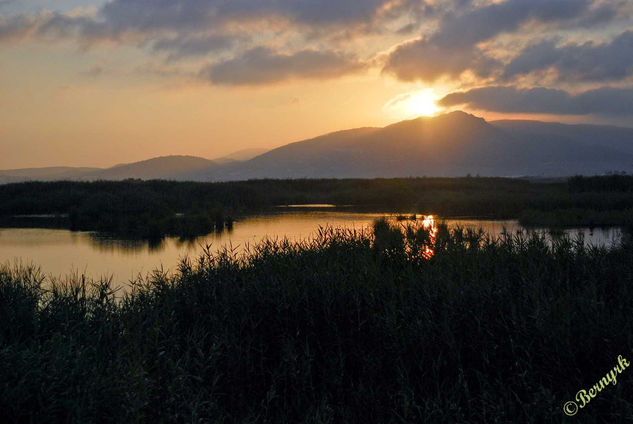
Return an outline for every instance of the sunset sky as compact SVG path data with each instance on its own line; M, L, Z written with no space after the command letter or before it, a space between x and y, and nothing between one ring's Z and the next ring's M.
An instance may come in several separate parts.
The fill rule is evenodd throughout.
M381 126L404 119L461 109L489 119L515 117L555 121L605 123L633 127L633 0L453 0L109 0L0 0L0 169L47 166L108 166L162 155L185 154L213 158L245 148L272 147L336 130L364 126Z

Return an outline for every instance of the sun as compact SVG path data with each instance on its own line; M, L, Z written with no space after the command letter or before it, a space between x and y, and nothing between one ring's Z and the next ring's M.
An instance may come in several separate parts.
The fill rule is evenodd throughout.
M433 116L439 113L443 109L435 103L438 98L435 94L433 88L428 88L398 95L388 101L384 107L385 111L398 117L409 118L421 116Z
M432 93L424 92L420 92L413 95L408 99L404 103L404 108L407 114L411 115L420 116L432 116L438 113L440 109L436 104L434 98L432 97Z

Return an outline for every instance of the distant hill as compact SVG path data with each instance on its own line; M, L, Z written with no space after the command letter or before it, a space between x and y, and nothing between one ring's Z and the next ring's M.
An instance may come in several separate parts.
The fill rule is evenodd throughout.
M240 161L245 161L249 160L266 152L271 149L257 148L250 148L237 151L230 154L213 160L215 163L222 164L230 163Z
M127 164L121 164L108 168L75 168L65 167L20 169L0 171L0 182L5 183L36 180L46 181L57 180L120 180L132 178L137 179L157 179L188 180L193 178L192 176L203 170L207 171L218 166L214 161L194 156L165 156Z
M69 179L70 180L81 179L84 175L96 172L100 170L99 168L77 167L46 167L44 168L29 168L6 170L0 170L0 183L17 182L21 181L36 180L48 181Z
M633 129L588 125L579 126L525 121L501 121L489 123L482 119L463 112L453 112L435 117L423 117L398 123L382 128L364 128L342 131L282 146L248 161L209 170L197 178L209 180L237 180L253 178L315 178L437 176L463 176L468 174L487 176L565 176L579 174L599 174L611 171L633 171Z
M131 178L148 180L151 179L162 179L185 180L191 175L201 170L207 170L218 166L214 161L194 156L164 156L134 163L117 165L111 168L105 169L87 176L86 177L90 179L113 180L119 180Z
M515 135L520 136L534 137L538 139L561 140L566 140L567 142L578 143L596 148L604 148L615 149L629 154L633 153L633 128L625 128L613 126L578 124L573 125L556 123L524 120L499 120L490 122L491 125L505 130Z
M269 151L250 149L232 154L213 161L193 156L166 156L105 169L85 168L51 168L5 171L0 171L0 183L32 179L78 179L83 180L106 179L117 180L126 178L207 181L222 181L261 178L352 178L427 176L459 176L472 175L517 177L521 176L544 177L562 177L574 175L594 175L620 171L633 172L633 129L594 125L570 125L546 122L506 120L488 122L481 118L462 112L454 112L434 117L424 117L400 122L381 128L370 127L339 131L306 140L288 144Z

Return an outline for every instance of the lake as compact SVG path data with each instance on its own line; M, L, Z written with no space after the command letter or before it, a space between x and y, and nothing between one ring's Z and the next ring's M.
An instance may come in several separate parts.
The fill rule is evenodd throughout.
M128 241L104 237L92 232L75 232L67 230L35 228L0 228L0 263L32 263L40 266L45 274L60 277L76 272L95 278L111 276L116 283L125 283L162 266L164 270L173 272L183 257L195 258L202 252L202 246L210 244L213 252L224 246L231 246L241 252L245 246L256 244L265 238L299 240L313 237L320 226L342 227L359 230L370 226L375 219L384 216L395 220L395 214L341 212L337 211L311 211L289 208L287 212L246 218L236 223L231 231L210 234L188 241L175 238L167 238L159 244L151 244L145 241ZM481 228L494 235L500 234L504 228L513 232L522 228L517 221L510 220L504 221L461 219L446 219L448 226L460 225L464 227ZM587 243L598 245L611 245L620 238L620 229L593 229L583 228L564 231L572 236L579 232L583 234Z

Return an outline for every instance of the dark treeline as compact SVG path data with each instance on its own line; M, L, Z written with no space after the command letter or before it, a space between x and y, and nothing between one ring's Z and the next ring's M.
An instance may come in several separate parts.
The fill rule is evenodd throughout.
M424 229L392 227L383 222L375 225L374 234L324 230L315 241L299 243L266 242L250 251L250 256L236 259L230 252L203 255L197 262L183 262L177 275L170 276L157 272L146 281L139 281L125 297L116 299L107 281L93 284L77 277L51 285L37 270L0 268L0 411L3 422L82 422L365 423L566 423L562 406L581 390L588 390L618 364L618 355L633 361L633 246L627 241L611 249L588 247L580 240L558 239L551 244L541 235L520 233L493 240L478 232L440 227L433 245ZM614 385L607 384L570 422L623 423L633 420L633 370L625 369ZM436 252L429 260L423 254L431 242Z
M15 219L15 215L31 215L46 214L59 215L57 222L65 222L68 228L76 230L91 230L113 233L123 236L147 238L157 238L167 235L193 236L207 233L214 230L221 230L232 225L235 214L256 209L262 203L252 191L218 184L210 185L191 183L179 183L163 181L126 181L122 182L53 182L49 183L35 182L0 186L0 216L6 225L19 225L25 218Z
M9 221L8 217L16 215L53 214L66 217L69 229L92 230L148 238L166 235L194 236L231 226L234 218L258 212L272 211L276 205L326 203L338 205L352 205L355 209L368 211L436 214L447 217L464 216L480 218L511 219L517 218L526 225L549 226L580 226L631 225L633 197L630 187L632 177L608 176L604 177L575 177L567 181L547 181L495 178L416 178L382 179L260 180L219 183L208 183L130 180L119 182L32 182L0 186L0 223Z
M606 192L633 192L633 175L610 175L608 176L604 176L586 177L578 176L570 178L568 182L570 191L575 192L587 192L591 191Z

